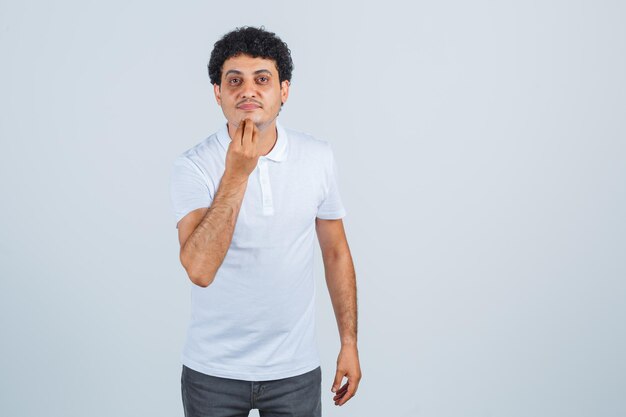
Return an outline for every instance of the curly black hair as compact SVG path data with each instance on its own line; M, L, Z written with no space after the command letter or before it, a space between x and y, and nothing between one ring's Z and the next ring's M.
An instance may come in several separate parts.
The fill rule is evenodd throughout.
M273 59L276 63L280 82L286 80L291 81L292 73L294 65L291 56L291 52L286 43L273 33L265 30L264 25L259 28L246 26L236 28L236 29L226 34L219 40L215 43L207 66L211 84L221 85L222 68L224 63L228 58L242 54L269 59Z

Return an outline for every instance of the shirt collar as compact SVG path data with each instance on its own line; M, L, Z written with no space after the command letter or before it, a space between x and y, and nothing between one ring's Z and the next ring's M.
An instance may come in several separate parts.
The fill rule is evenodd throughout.
M259 157L262 158L266 158L278 162L283 161L286 159L288 152L288 137L286 132L282 125L276 119L277 140L271 151L266 155ZM225 122L217 133L217 138L226 151L231 141L228 131L228 126Z

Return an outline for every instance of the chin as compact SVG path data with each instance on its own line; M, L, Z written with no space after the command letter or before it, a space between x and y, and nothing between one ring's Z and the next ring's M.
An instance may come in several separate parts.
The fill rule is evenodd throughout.
M266 118L262 115L252 114L238 114L229 121L233 126L238 126L241 119L248 117L253 121L257 128L262 129L269 125L274 120Z
M265 119L259 116L253 115L252 114L251 118L254 123L259 127L269 122Z

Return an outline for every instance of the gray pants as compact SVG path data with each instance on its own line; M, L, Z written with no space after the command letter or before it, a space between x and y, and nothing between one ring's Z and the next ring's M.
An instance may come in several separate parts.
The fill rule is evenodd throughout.
M204 374L183 365L181 377L181 389L184 412L185 417L247 417L252 409L258 409L260 417L292 416L303 417L321 417L321 367L297 376L267 381L248 381L218 377Z

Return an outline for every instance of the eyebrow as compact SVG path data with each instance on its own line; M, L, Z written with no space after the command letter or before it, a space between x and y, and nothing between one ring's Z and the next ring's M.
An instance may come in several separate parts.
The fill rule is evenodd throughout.
M227 76L232 73L237 74L243 74L241 71L233 69L231 69L225 73L225 76ZM265 73L272 75L272 74L269 70L265 69L261 69L254 71L254 74Z

